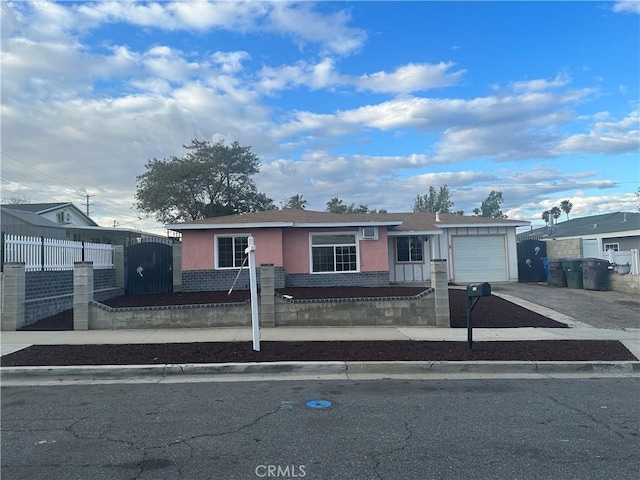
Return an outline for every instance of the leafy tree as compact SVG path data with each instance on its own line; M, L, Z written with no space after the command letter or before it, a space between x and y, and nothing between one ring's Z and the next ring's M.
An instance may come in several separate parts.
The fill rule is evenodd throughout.
M337 197L334 197L326 203L326 211L332 213L376 213L376 209L370 209L366 204L362 204L356 207L354 203L348 205L344 204L342 200Z
M480 208L475 208L473 211L474 215L478 216L492 218L505 219L508 217L500 210L500 206L503 202L502 192L498 191L491 191L487 198L482 202Z
M417 195L413 205L413 212L447 213L464 214L460 211L454 212L451 210L454 204L452 200L450 191L447 185L443 185L437 191L435 187L430 186L427 194L422 195Z
M569 214L573 206L573 204L567 199L568 200L564 200L560 203L560 207L562 211L566 214L567 218L568 221L569 219Z
M296 194L289 198L284 206L286 208L297 209L301 210L305 209L308 202L301 194Z
M154 215L159 222L170 223L194 220L224 215L266 210L275 208L273 201L265 195L259 192L251 176L259 172L260 160L252 152L250 147L242 147L236 142L226 146L223 141L212 144L194 139L191 144L183 146L188 152L182 157L175 156L162 160L154 159L146 162L146 172L137 177L138 184L136 194L137 208L146 213Z

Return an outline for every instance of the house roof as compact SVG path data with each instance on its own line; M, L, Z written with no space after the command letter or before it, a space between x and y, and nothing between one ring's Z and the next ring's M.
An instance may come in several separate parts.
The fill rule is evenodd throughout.
M2 205L1 207L3 212L14 217L19 219L26 223L34 226L56 228L61 229L62 227L58 224L47 219L37 214L29 211L23 211L18 209L8 208L11 206L6 206Z
M73 206L73 204L69 202L60 202L56 203L36 203L14 204L3 204L1 208L6 208L14 210L18 210L28 212L39 214L45 213L49 211L68 206Z
M217 217L170 225L165 228L178 231L200 229L220 229L243 228L276 227L309 227L388 226L395 232L438 233L442 227L471 226L527 226L530 222L513 220L506 220L478 217L467 217L458 215L440 214L437 219L436 214L430 213L347 213L343 214L286 208L281 210L272 210Z
M598 236L604 234L615 234L636 231L635 235L640 235L640 213L628 212L617 212L611 213L571 219L551 226L542 227L519 235L519 237L525 238L536 234L540 236L554 238Z
M55 203L36 203L14 204L4 204L0 206L3 210L6 209L31 213L38 215L42 215L52 211L59 210L63 208L71 208L79 215L86 219L87 223L93 226L98 226L98 224L94 221L71 202L59 202Z

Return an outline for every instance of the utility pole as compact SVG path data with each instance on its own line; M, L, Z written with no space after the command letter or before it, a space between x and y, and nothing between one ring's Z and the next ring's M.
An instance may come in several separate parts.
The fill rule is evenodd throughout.
M90 208L89 210L90 202L89 198L95 195L89 195L87 192L86 197L86 215L89 216L90 216Z

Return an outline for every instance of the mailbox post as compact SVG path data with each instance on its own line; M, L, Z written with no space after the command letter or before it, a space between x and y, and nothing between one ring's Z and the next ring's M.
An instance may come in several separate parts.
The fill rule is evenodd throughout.
M467 285L467 314L468 346L469 350L473 350L473 337L472 330L473 326L472 317L472 312L480 298L491 296L491 285L485 281L484 283L474 284Z

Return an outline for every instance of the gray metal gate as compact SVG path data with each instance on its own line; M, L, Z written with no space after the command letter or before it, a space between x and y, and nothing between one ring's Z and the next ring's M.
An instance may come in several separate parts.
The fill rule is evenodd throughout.
M130 245L126 250L126 295L161 293L171 293L173 288L173 276L172 267L173 263L172 246L163 243L149 242Z

